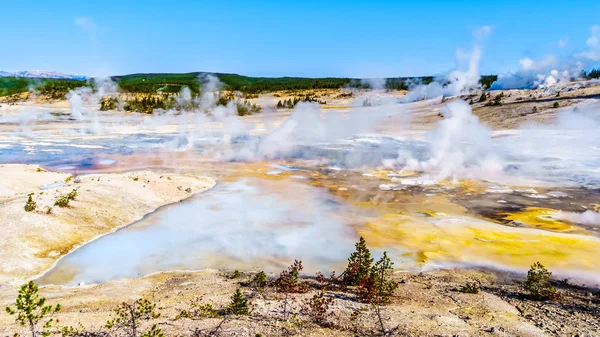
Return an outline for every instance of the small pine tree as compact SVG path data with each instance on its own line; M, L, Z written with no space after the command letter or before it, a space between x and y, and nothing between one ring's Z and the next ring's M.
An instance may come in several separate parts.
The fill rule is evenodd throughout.
M556 290L554 286L549 282L552 275L539 261L533 264L528 272L527 279L524 285L524 289L529 297L534 300L545 300L555 296L556 294Z
M126 335L130 337L139 337L140 321L155 318L157 318L161 315L155 311L156 305L145 299L138 299L132 305L125 302L113 309L116 316L105 324L105 328L112 330L123 330ZM151 336L158 337L155 330ZM142 334L145 335L153 330Z
M38 287L36 283L31 280L29 283L22 285L18 293L15 303L15 309L6 306L6 312L10 315L15 315L17 316L15 320L19 325L28 327L32 337L42 336L45 337L51 334L50 330L52 327L54 320L50 319L46 320L41 326L41 331L38 331L38 324L44 320L48 316L61 310L60 303L55 306L50 305L46 305L46 299L38 294Z
M313 296L312 298L305 300L303 305L301 309L301 312L309 317L312 321L320 326L327 327L331 325L331 324L328 320L329 315L330 316L334 314L330 311L330 306L334 305L335 301L332 297L325 297L325 293L321 291Z
M553 105L553 108L558 108L560 106L559 102L555 102Z
M484 102L488 99L487 98L486 92L483 92L480 97L479 100L479 102Z
M371 270L368 278L362 281L360 292L360 296L363 301L376 305L384 305L390 302L392 295L399 285L392 279L393 267L393 263L387 255L387 252L384 252L380 260L375 263Z
M252 286L253 286L260 289L264 288L267 284L267 277L264 271L260 271L260 272L256 274L253 278L251 282Z
M29 193L28 198L24 207L24 209L26 212L30 212L36 209L37 205L35 201L33 201L32 196L32 194L30 194Z
M288 269L281 272L279 277L275 283L278 291L285 293L305 293L308 289L306 282L300 282L300 273L303 269L302 261L296 260L294 262Z
M231 301L227 309L228 314L241 315L248 315L250 312L250 308L247 301L241 292L238 287L231 297Z
M141 337L165 337L165 336L161 329L155 324L154 324L149 331L146 332L141 335Z
M343 275L343 280L346 285L357 285L369 276L373 262L370 252L366 244L365 239L361 236L359 240L355 245L356 250L351 255L348 259L348 265Z

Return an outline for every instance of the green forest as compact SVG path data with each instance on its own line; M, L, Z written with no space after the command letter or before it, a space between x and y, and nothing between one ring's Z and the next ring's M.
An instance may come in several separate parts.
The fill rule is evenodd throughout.
M289 77L251 77L234 74L216 73L215 75L224 85L224 90L238 91L248 94L257 94L263 92L294 90L350 88L361 88L366 89L370 88L368 83L355 78L335 78L331 77L319 78ZM205 73L193 72L180 74L134 74L122 76L113 76L112 80L118 83L120 89L126 92L135 93L177 93L184 87L189 87L193 93L199 93L201 86L199 79ZM422 77L408 77L386 78L384 88L392 90L408 89L410 84L417 83L429 84L435 79L431 76ZM481 78L482 85L487 89L496 80L497 76L493 75L486 75Z
M61 79L38 79L15 77L0 77L0 96L7 96L27 92L32 89L43 95L49 96L54 99L64 99L69 91L79 87L88 85L92 86L93 83L81 80Z

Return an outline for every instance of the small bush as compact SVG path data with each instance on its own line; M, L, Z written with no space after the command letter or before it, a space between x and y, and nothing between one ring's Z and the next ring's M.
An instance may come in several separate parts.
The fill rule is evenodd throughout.
M300 281L299 274L303 269L302 262L297 260L295 260L293 264L288 269L281 272L279 277L276 281L276 286L279 291L285 293L304 293L308 291L308 287L306 283Z
M528 272L527 279L524 285L524 289L528 297L534 300L545 300L554 297L556 294L556 290L554 286L550 284L550 280L552 273L547 270L539 261L533 264Z
M68 207L70 201L75 199L77 195L77 191L78 190L74 189L72 191L65 195L60 196L60 197L55 201L54 206L64 207Z
M165 336L161 329L155 324L154 324L149 331L146 332L141 335L141 337L165 337Z
M32 200L32 194L30 194L29 193L28 198L24 207L24 210L27 212L31 212L35 210L37 206L36 202Z
M217 310L210 304L201 304L202 297L199 297L190 303L190 310L182 310L174 319L177 320L183 318L193 319L210 318L216 318L220 316Z
M123 331L125 335L132 337L137 337L141 327L141 320L149 320L154 318L158 318L161 315L155 311L156 305L145 299L138 299L132 305L125 302L113 309L115 317L107 322L104 327L112 331ZM142 336L149 336L158 337L162 336L162 331L154 326L153 326L151 330L142 334Z
M537 113L538 111L537 105L536 107L535 105L532 109L532 113Z
M250 315L250 308L247 299L244 297L239 288L238 287L231 297L231 301L227 308L227 313L237 315Z
M554 101L553 108L559 108L560 105L559 102L555 102Z
M242 275L242 274L239 270L235 270L235 271L228 275L227 274L227 278L232 279L236 279L241 277Z
M480 97L479 100L479 102L484 102L486 101L488 97L487 98L486 92L483 92Z
M334 313L330 311L330 306L332 306L335 302L333 298L329 297L325 297L324 292L321 291L313 296L312 298L305 300L301 310L301 312L309 317L312 321L320 326L327 327L332 325L327 319Z
M257 288L264 288L267 284L267 277L264 271L260 271L260 272L256 274L253 278L251 282L251 285Z
M46 298L39 296L37 284L31 281L26 284L22 285L15 300L14 309L11 307L6 307L6 312L10 315L16 315L15 321L20 325L28 328L33 337L40 336L50 336L52 327L56 320L47 318L62 309L59 303L55 306L50 305L46 305Z
M478 283L476 282L468 282L463 286L459 287L456 291L464 293L474 294L478 294L480 291L480 287Z
M54 206L58 206L62 208L67 207L68 207L68 205L70 200L67 195L62 195L64 196L61 196L55 201Z
M67 194L67 198L70 200L75 200L75 199L77 195L77 190L73 189L72 191Z

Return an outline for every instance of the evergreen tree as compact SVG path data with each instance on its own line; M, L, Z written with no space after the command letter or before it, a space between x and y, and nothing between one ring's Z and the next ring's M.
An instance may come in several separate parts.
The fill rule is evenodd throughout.
M248 315L250 312L250 310L247 299L244 297L239 288L232 294L231 301L227 309L228 313L236 315Z
M539 261L533 264L528 272L527 279L524 285L524 288L530 298L536 300L543 300L548 299L556 295L556 290L554 286L549 282L552 275Z
M486 92L483 92L480 97L479 102L483 102L487 100L487 97Z
M343 280L346 285L358 285L362 281L369 277L373 262L370 252L363 237L360 237L360 240L355 245L356 250L351 255L348 260L348 265L343 275Z
M41 325L41 331L38 331L38 324L44 320L47 316L60 311L61 307L59 303L55 306L50 305L46 305L46 299L38 295L38 286L32 280L29 283L22 285L18 293L15 303L15 309L6 306L6 311L8 314L17 316L15 320L20 326L27 326L31 333L32 337L42 336L45 337L51 335L50 330L54 321L53 319L48 319Z

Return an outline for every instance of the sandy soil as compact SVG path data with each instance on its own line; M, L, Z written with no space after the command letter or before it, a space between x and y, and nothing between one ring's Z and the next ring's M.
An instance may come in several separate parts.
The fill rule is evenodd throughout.
M96 174L80 176L75 178L65 173L47 172L34 165L11 165L0 165L0 230L2 259L0 259L0 283L17 282L36 276L51 267L59 258L81 245L99 236L113 231L137 220L161 206L182 200L194 194L214 186L215 180L211 178L167 173L161 174L148 171L140 171L115 174ZM65 207L53 206L56 199L76 189L78 196ZM33 212L25 212L24 207L30 192L37 206ZM38 187L55 183L58 185L42 190Z
M326 295L336 300L330 309L332 328L323 328L311 322L299 311L305 299L312 297L322 285L310 279L313 289L308 294L293 295L290 312L296 315L296 321L283 319L283 295L270 288L261 291L245 286L253 275L245 274L233 280L230 273L208 270L199 272L172 272L135 279L114 281L99 285L89 285L69 288L56 286L44 287L41 291L51 304L60 303L64 309L56 315L62 325L75 325L80 322L91 331L100 329L111 316L110 310L122 301L132 302L138 298L144 297L157 304L161 317L142 324L146 328L156 323L169 335L190 335L193 330L212 331L222 322L223 318L186 319L174 320L179 312L190 309L189 302L201 296L201 304L210 304L217 310L226 307L234 290L240 287L254 309L248 317L228 316L215 335L228 336L255 336L256 332L268 337L294 334L304 336L342 336L373 335L377 322L371 310L360 315L357 324L360 330L355 332L350 317L354 310L369 308L357 300L352 292L326 291ZM557 283L559 298L550 301L534 302L522 297L521 279L509 274L484 271L458 269L423 273L396 273L395 278L399 285L391 303L383 311L384 323L387 329L396 329L397 336L593 336L600 326L599 294L564 283ZM17 290L16 286L0 286L0 306L12 304ZM6 335L20 331L7 314L1 314L0 319L0 333ZM480 281L482 291L477 294L460 293L454 290L468 281Z

